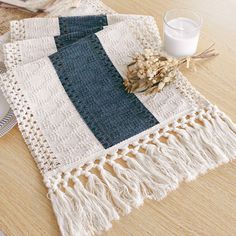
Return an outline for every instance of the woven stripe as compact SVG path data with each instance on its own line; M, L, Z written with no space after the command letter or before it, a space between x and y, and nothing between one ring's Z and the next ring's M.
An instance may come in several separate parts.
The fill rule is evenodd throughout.
M106 15L92 15L90 16L84 16L64 17L59 17L59 20L60 34L66 34L74 32L82 31L86 30L90 28L105 26L109 25L108 24Z
M95 33L103 29L103 27L101 26L97 27L93 27L89 29L71 33L57 36L54 37L56 45L56 46L58 50L73 43L82 38L90 34Z
M129 94L124 90L122 78L113 65L103 48L97 36L93 34L66 48L62 49L49 57L55 68L65 90L76 108L90 129L106 149L149 128L159 123L155 118L138 99L135 95Z

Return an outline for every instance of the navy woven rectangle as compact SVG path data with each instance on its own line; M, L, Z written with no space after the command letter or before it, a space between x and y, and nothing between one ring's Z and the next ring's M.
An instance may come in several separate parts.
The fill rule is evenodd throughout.
M59 17L59 21L60 33L61 35L70 33L74 32L87 30L87 29L96 27L107 26L108 24L106 15L91 15L89 16L79 16L63 17Z
M56 36L54 37L56 46L58 50L73 43L86 36L90 34L95 33L103 29L103 27L101 26L99 27L93 27L86 30L80 30L80 31L67 34Z
M113 65L108 57L96 35L92 34L82 39L78 42L63 49L49 57L56 71L65 90L76 108L90 129L106 149L159 123L156 119L147 109L134 94L130 94L126 92L123 86L123 79Z

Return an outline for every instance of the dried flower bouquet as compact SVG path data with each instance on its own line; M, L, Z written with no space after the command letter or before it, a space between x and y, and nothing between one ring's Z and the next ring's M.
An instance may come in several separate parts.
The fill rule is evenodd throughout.
M168 56L163 53L158 52L150 49L145 49L143 53L139 53L134 56L132 62L127 66L128 68L127 77L124 81L124 85L126 89L129 93L134 93L143 92L147 94L159 92L167 85L171 83L176 77L177 72L181 65L185 64L188 69L191 63L195 70L195 61L210 58L218 55L213 48L214 44L211 45L211 46L202 52L194 55L190 57L179 58L175 58Z

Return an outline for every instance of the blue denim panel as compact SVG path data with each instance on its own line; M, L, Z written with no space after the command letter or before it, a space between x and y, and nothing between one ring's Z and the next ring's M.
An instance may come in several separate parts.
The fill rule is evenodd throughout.
M91 15L87 16L79 16L63 17L59 17L59 21L60 33L61 35L79 31L87 30L87 29L96 27L107 26L108 24L106 15Z
M72 102L83 119L94 134L104 147L108 148L145 130L159 123L156 119L134 94L130 94L125 91L122 78L108 57L96 35L92 34L65 48L54 54L49 57L57 73L64 88Z
M73 43L84 37L89 35L93 33L95 33L103 29L103 27L101 26L99 27L94 27L86 30L82 30L80 31L67 34L56 36L54 37L57 49L60 50L60 49Z

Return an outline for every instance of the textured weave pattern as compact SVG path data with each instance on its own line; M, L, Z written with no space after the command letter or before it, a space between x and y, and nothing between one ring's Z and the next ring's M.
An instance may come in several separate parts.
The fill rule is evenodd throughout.
M93 34L66 48L51 56L49 56L65 89L76 108L94 134L106 149L159 123L154 116L147 110L134 94L128 94L124 89L123 80L107 56L96 35Z
M99 15L97 16L87 16L63 17L59 17L59 20L60 34L66 34L82 30L82 31L87 29L97 27L109 25L108 24L106 15Z
M45 19L45 18L36 18L32 20L26 19L18 21L15 20L11 22L10 26L11 38L12 41L21 40L32 38L37 38L47 36L55 36L60 34L58 19L50 18ZM54 16L52 17L61 16L71 16L101 14L111 14L115 12L104 4L99 0L79 0L79 7L74 7L73 0L67 0L59 1L59 0L55 2L55 6L52 6L48 11L47 16ZM44 27L38 27L42 25Z
M103 28L103 16L91 16L78 17L68 17L62 18L70 30L74 30L71 22L74 18L78 24L76 27L82 29L65 36L60 35L59 22L58 18L49 19L45 18L30 19L14 22L12 24L15 28L11 32L12 40L20 36L17 32L24 32L24 37L33 39L29 40L29 39L17 41L10 43L4 45L4 49L5 63L8 69L20 65L36 60L44 56L48 56L57 51L57 49L67 45L82 37L95 32L99 29ZM133 21L136 28L141 28L138 30L142 31L145 30L145 38L143 33L139 35L140 39L147 47L151 42L150 38L155 37L155 41L152 42L152 47L159 47L160 39L154 18L149 16L120 14L111 14L106 16L109 25L117 24L117 23L125 21ZM86 26L85 19L90 19L88 25L90 25L86 30L82 30L84 24ZM95 24L101 26L88 28ZM122 47L126 47L126 45L122 45ZM97 20L97 23L93 23ZM143 27L144 23L146 27ZM36 38L40 36L42 38ZM56 47L55 43L58 44ZM81 22L79 27L79 22ZM55 37L55 41L53 37ZM149 43L145 42L149 41Z
M119 14L109 14L105 15L95 15L81 16L53 18L42 18L26 19L18 21L11 21L11 39L12 41L43 37L50 36L57 36L64 33L69 33L81 30L87 29L90 27L105 26L121 22L125 20L135 20L139 21L142 20L146 23L145 19L149 19L149 22L152 17L143 15ZM153 23L151 27L154 27Z
M85 30L81 30L77 32L75 32L54 37L56 45L56 46L58 50L73 43L86 36L90 34L95 33L103 29L103 27L101 26L99 27L93 27ZM45 56L48 56L48 54L45 54Z
M97 31L102 30L102 27L93 27L93 28L81 31L63 35L52 37L44 37L36 39L32 39L17 41L13 43L8 43L4 44L3 48L4 60L5 66L9 69L21 65L34 61L43 57L48 56L54 53L58 50L77 41L82 38L92 33L99 32Z

